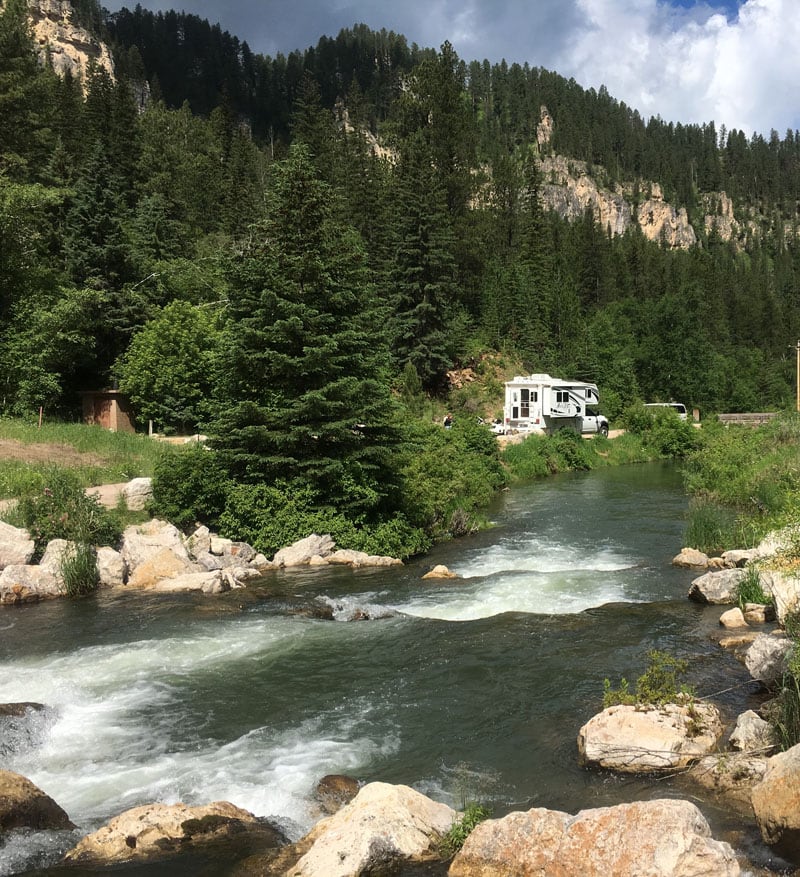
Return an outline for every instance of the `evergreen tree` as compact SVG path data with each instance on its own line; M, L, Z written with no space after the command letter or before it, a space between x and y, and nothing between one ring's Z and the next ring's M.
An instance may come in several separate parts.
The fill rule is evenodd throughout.
M394 439L391 402L385 377L386 351L375 316L375 306L362 246L355 232L335 220L329 187L320 180L307 149L297 145L277 168L269 218L253 228L251 244L232 269L227 358L225 365L227 398L214 427L215 444L231 476L254 483L296 480L312 488L320 502L331 503L355 513L375 512L391 491L393 480L389 475L389 455Z

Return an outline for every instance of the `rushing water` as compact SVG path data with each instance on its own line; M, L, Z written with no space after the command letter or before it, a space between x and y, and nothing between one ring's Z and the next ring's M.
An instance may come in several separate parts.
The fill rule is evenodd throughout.
M698 607L685 598L693 573L671 567L670 560L681 547L686 501L674 468L644 465L549 479L504 493L490 512L496 526L474 537L439 547L432 555L400 568L371 570L313 569L275 573L256 586L219 597L107 594L79 601L59 601L0 612L0 702L38 701L50 708L0 748L0 766L24 774L53 797L85 834L125 809L152 801L199 803L225 799L260 815L279 817L295 837L305 832L317 817L310 797L317 779L332 772L409 785L458 807L464 796L489 804L497 815L538 805L567 811L665 795L691 795L721 832L738 828L679 780L654 781L583 770L577 765L576 733L601 706L603 679L637 678L652 647L689 658L692 678L702 696L738 685L717 701L729 715L750 706L745 672L712 641L719 613ZM0 849L0 874L16 874L56 860L75 838L72 834L15 836ZM463 578L425 581L420 578L434 563L445 563ZM335 621L314 618L311 609L332 606ZM373 620L349 621L361 610Z

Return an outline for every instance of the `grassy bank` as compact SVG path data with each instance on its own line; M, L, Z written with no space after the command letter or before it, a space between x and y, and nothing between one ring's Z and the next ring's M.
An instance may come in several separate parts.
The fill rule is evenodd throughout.
M158 460L174 449L141 434L113 433L99 427L80 424L44 423L40 429L37 424L15 419L0 418L0 498L17 497L42 487L44 483L44 473L56 466L70 470L83 486L122 482L135 477L152 475Z
M704 427L702 445L686 459L684 470L686 488L691 498L686 543L708 553L734 548L754 546L768 532L800 521L800 415L785 414L759 427L725 427L717 423L709 423Z

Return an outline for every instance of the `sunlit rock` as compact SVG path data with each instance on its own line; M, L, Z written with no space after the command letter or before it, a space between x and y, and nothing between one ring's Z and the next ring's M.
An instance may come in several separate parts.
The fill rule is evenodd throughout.
M800 744L786 751L773 756L768 760L763 780L753 788L752 795L753 810L763 838L765 842L776 847L779 853L795 863L800 863Z
M773 634L760 634L753 642L748 649L745 656L745 664L752 677L768 685L777 682L787 670L787 658L793 646L792 641L783 635Z
M142 524L129 526L124 530L122 540L121 553L127 565L131 576L140 565L166 549L178 559L188 564L190 559L180 531L170 523L157 519L153 519Z
M153 494L152 479L148 477L139 477L131 480L122 488L121 494L124 499L128 509L132 511L144 511L153 498Z
M459 578L458 574L452 571L445 565L440 564L435 566L427 573L422 576L423 579L452 579Z
M743 613L739 607L735 607L722 613L719 620L720 625L727 629L733 629L747 627L748 625Z
M797 612L800 607L800 573L796 571L788 572L766 569L762 569L760 573L760 582L765 592L771 595L774 602L776 615L779 623L784 624L788 616Z
M170 805L160 804L149 804L126 811L95 832L83 838L63 859L66 865L103 866L117 865L131 862L159 860L210 844L218 844L227 838L234 838L239 844L244 836L258 835L264 847L277 847L286 843L286 838L273 826L260 820L251 813L224 801L193 807L180 803Z
M678 555L673 558L672 564L679 567L698 570L705 569L708 567L709 558L706 554L690 547L684 547Z
M669 704L659 707L620 705L609 707L589 720L580 730L578 736L579 757L582 763L623 772L651 772L681 768L714 750L723 730L719 712L713 705L699 702L684 704Z
M771 724L763 719L754 710L748 710L738 716L735 728L730 736L729 741L732 748L744 751L756 751L760 753L768 753L776 744L775 732Z
M745 752L722 752L705 756L689 768L688 775L700 786L713 792L724 800L725 804L748 819L752 818L751 794L754 786L763 778L766 768L767 756Z
M6 567L0 574L0 604L9 605L36 602L40 600L64 596L66 592L63 582L57 579L47 568L34 565L13 564Z
M0 520L0 571L10 565L27 565L33 556L35 548L34 541L27 530L15 527Z
M287 567L303 565L307 565L312 557L316 555L325 559L334 551L335 543L330 535L322 535L312 534L307 537L296 542L292 545L279 550L273 558L273 564L277 567Z
M434 801L406 786L372 782L360 790L354 799L334 815L318 823L309 835L312 845L295 866L286 872L286 877L346 877L370 873L384 873L404 862L435 858L440 837L450 829L458 815L449 806Z
M746 574L745 570L737 568L708 572L692 581L688 596L694 601L709 604L733 604L737 601L738 586Z
M115 587L124 586L127 576L127 568L121 553L108 546L97 548L97 567L100 586Z
M508 877L512 875L557 875L561 877L609 877L615 875L645 875L649 877L697 877L702 874L717 877L738 877L740 870L733 851L727 843L714 840L707 822L696 806L688 801L668 799L633 803L581 811L575 815L540 808L508 814L504 819L483 821L472 831L448 870L448 877Z

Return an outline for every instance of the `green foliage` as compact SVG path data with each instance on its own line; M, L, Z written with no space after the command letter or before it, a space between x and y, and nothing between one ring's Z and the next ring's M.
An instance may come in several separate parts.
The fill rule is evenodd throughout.
M82 542L73 543L72 549L65 551L61 564L61 570L67 595L71 597L82 596L93 592L99 584L99 575L95 550L93 546Z
M778 694L773 702L768 718L774 729L780 751L785 751L800 743L800 613L791 613L786 618L784 624L786 631L792 642L792 647L787 659L787 670L783 676Z
M739 531L735 511L705 496L698 496L690 499L684 543L706 553L718 553L728 549L735 545Z
M491 810L475 803L469 803L460 819L456 821L442 838L439 847L440 855L446 859L452 858L456 853L460 851L469 835L479 823L491 817Z
M701 439L698 432L690 422L681 420L673 410L668 408L654 410L646 409L642 404L634 404L624 410L622 420L625 429L640 437L644 445L662 457L676 459L684 457L700 445Z
M232 485L223 470L215 453L202 444L193 443L164 458L156 465L153 476L153 513L170 521L177 526L187 528L199 523L214 526L219 520L225 507Z
M608 679L604 679L604 695L603 702L604 708L619 704L654 706L662 706L668 703L691 701L694 696L693 689L679 683L679 678L687 671L687 662L658 650L652 650L647 653L648 664L643 674L637 678L635 694L630 693L627 681L623 678L619 689L613 689Z
M68 470L52 466L45 472L45 486L40 492L24 495L19 498L14 515L30 533L35 542L37 555L41 556L48 542L54 539L62 539L90 545L116 545L122 529L114 514L104 508L94 496L87 496L78 478ZM78 566L85 563L85 557L77 561Z
M220 345L220 336L215 315L211 309L193 306L186 302L174 301L164 308L134 336L127 351L115 367L120 389L129 395L141 419L151 419L160 425L176 428L184 432L194 432L210 412Z
M744 610L746 603L763 604L769 604L772 600L764 591L761 585L759 572L757 566L750 565L746 568L744 577L739 581L736 591L736 601L740 609Z

